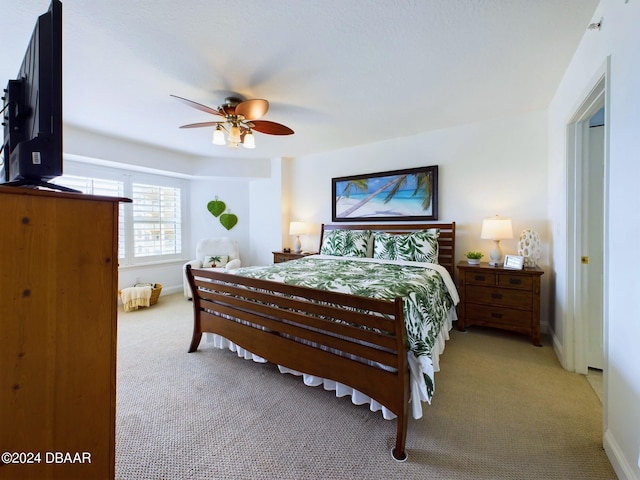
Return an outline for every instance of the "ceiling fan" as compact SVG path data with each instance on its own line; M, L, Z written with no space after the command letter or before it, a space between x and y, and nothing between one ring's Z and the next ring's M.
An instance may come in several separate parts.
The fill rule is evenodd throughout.
M174 95L170 95L183 103L198 110L223 118L219 120L182 125L180 128L216 127L213 133L212 143L216 145L225 145L225 131L230 148L239 148L240 143L246 148L255 148L255 139L252 131L273 135L291 135L295 131L281 124L259 119L265 115L269 108L269 101L262 99L256 99L244 100L239 97L232 96L225 98L225 103L216 108L212 108L193 101Z

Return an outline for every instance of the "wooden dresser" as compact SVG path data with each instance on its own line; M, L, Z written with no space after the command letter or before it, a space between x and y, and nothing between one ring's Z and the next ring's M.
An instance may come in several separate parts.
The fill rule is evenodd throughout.
M21 187L0 186L0 450L13 455L0 461L0 479L113 479L115 475L116 338L117 312L118 224L119 202L124 199L37 190Z
M540 279L544 272L538 267L519 270L506 269L502 267L495 267L485 263L475 266L463 261L458 264L460 304L458 310L458 329L464 331L467 326L474 325L493 327L529 335L534 345L540 346Z

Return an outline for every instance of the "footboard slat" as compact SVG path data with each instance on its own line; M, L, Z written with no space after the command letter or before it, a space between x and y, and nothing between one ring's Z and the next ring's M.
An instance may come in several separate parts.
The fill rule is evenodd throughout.
M215 291L241 297L245 296L247 288L251 288L251 299L256 302L260 302L264 304L270 304L275 301L281 308L294 309L298 307L300 298L291 298L283 295L295 295L295 291L304 293L304 299L307 312L316 315L329 315L333 318L347 322L356 323L368 328L386 331L395 332L397 325L393 320L384 316L372 316L359 312L365 304L367 310L377 312L381 315L393 316L394 312L393 302L374 299L372 304L363 303L364 297L353 297L349 295L335 292L320 291L304 287L297 287L281 284L277 295L270 291L265 291L265 280L256 279L244 277L242 281L242 287L232 283L218 283ZM340 300L335 308L327 303L327 292L339 296ZM207 283L200 283L196 280L197 287L204 287ZM231 281L235 281L238 277L231 277ZM345 299L352 299L348 304ZM352 298L356 298L359 300L354 302ZM203 291L201 296L206 297ZM298 290L290 290L294 287Z
M406 459L405 450L409 395L409 373L407 359L407 345L402 298L386 301L244 277L227 273L192 268L187 265L187 276L193 293L194 315L194 330L189 352L197 350L203 332L210 332L220 335L243 348L271 362L305 373L329 379L350 386L382 404L398 417L396 440L393 456L397 459Z
M385 331L372 330L360 321L364 314L357 312L350 312L330 306L322 310L320 305L314 305L315 308L302 312L293 305L286 309L281 308L273 305L274 298L269 298L269 303L263 304L261 299L258 305L254 300L244 297L225 295L215 292L206 290L201 292L202 302L210 302L211 309L215 309L214 305L224 305L237 310L249 312L259 312L261 316L268 318L274 317L295 324L301 324L312 329L316 329L333 333L337 336L351 337L360 341L378 345L389 350L396 349L397 341L395 337L396 326L395 321L386 320ZM348 324L338 322L350 322Z
M304 341L317 344L319 348L323 347L340 351L347 355L353 355L368 361L377 362L395 369L395 364L396 352L390 352L371 346L363 345L353 340L338 338L313 330L287 323L280 322L274 319L267 318L262 315L247 312L240 315L234 309L224 305L216 304L215 308L218 313L224 315L237 315L237 318L263 328L270 332L289 337L293 340L304 343ZM298 315L299 319L305 317Z
M245 310L252 303L240 301L232 298L225 297L221 301L207 302L203 301L202 306L208 311L213 311L218 315L234 316L238 319L248 322L258 328L289 337L298 341L315 343L320 347L342 351L345 355L353 355L366 360L380 363L392 368L396 367L396 352L389 350L386 346L382 348L381 344L387 344L393 339L386 335L366 331L369 344L364 345L356 338L343 336L339 337L334 336L333 329L329 328L322 330L316 327L310 329L307 322L313 321L313 318L299 313L279 310L273 307L264 307L260 313ZM323 320L330 328L332 321ZM233 307L240 304L241 311ZM281 313L281 318L276 317L277 313ZM216 298L215 294L209 294L212 298ZM394 344L392 348L398 346Z

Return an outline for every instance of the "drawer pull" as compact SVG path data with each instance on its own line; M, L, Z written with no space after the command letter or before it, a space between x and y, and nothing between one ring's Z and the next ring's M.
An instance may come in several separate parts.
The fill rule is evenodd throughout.
M510 284L515 285L520 285L522 283L521 279L517 278L511 278L509 281Z
M492 311L491 316L494 318L501 319L503 315L499 313L493 312Z
M474 278L476 281L483 281L485 280L485 276L483 275L475 275Z
M502 299L503 295L499 293L492 293L491 296L494 299Z

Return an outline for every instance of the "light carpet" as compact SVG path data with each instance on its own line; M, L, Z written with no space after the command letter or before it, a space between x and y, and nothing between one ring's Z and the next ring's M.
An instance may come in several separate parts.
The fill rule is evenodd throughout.
M162 296L157 305L127 313L119 311L117 394L116 478L121 480L250 479L470 479L616 479L602 447L602 406L584 376L562 370L550 345L535 348L526 337L475 328L466 333L452 331L436 375L436 391L432 405L426 407L423 419L409 419L406 463L395 463L389 454L395 440L396 422L384 420L379 412L370 412L366 406L354 406L348 398L336 398L334 392L305 386L299 377L280 374L275 366L241 359L234 353L213 348L203 342L197 353L187 353L192 331L192 305L181 294Z

